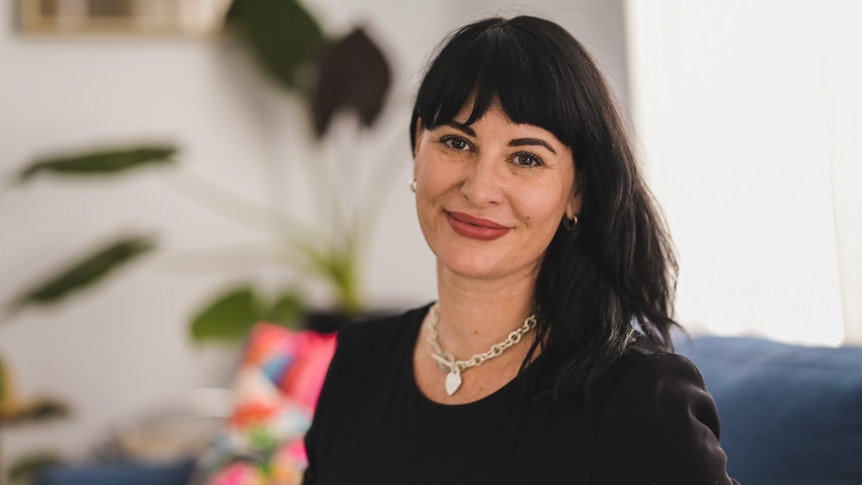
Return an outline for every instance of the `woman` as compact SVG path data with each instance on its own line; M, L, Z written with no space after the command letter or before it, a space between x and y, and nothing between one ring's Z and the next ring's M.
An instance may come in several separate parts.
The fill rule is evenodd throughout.
M420 227L437 260L438 302L396 317L357 324L343 331L306 442L310 465L304 483L430 483L727 484L726 458L718 443L718 415L697 371L689 361L669 352L676 265L664 225L639 172L619 116L601 74L581 45L557 24L531 17L493 18L468 25L452 35L433 62L420 86L410 128L415 161L413 182Z

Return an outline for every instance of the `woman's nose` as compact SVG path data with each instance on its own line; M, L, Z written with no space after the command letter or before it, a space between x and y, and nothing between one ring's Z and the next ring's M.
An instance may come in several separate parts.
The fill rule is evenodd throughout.
M475 207L502 202L503 192L501 168L500 162L495 162L494 158L490 156L479 156L474 159L465 172L463 181L461 185L461 192Z

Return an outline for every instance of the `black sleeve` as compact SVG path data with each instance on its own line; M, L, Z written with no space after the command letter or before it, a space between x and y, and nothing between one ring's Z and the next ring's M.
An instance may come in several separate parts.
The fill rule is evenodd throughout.
M313 485L318 483L318 465L320 457L320 448L328 429L337 428L337 424L330 422L335 418L333 413L339 400L339 385L344 379L342 362L352 346L350 334L353 328L348 325L339 332L335 354L330 363L316 407L311 427L305 436L305 447L308 460L308 466L304 474L303 485Z
M738 483L728 477L726 470L727 458L719 443L719 420L715 405L694 365L684 357L667 353L656 353L642 358L618 384L609 397L596 439L592 483L679 485L726 485Z

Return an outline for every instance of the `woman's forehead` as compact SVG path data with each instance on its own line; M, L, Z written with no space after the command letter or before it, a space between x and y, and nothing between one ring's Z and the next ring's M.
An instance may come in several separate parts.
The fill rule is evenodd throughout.
M467 123L473 114L475 97L471 96L461 107L452 120L445 121L440 119L445 124L453 124L457 126L466 127L487 122L489 118L499 118L514 129L520 129L544 134L554 138L554 140L562 144L552 132L543 126L524 122L517 122L507 113L498 97L494 97L487 108L476 120L469 124Z

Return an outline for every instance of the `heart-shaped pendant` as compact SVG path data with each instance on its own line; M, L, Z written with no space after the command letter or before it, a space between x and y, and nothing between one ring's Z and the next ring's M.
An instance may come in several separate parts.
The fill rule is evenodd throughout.
M450 371L447 375L445 381L445 389L448 395L451 396L457 391L462 383L462 379L460 375L460 372L457 368Z

